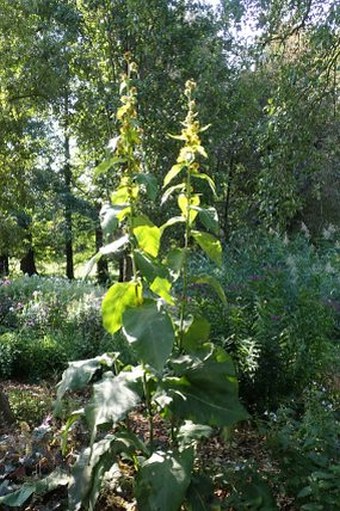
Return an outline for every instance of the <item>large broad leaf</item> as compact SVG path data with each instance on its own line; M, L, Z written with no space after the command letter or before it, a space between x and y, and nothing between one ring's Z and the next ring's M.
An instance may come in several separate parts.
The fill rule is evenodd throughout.
M208 425L196 424L191 421L185 421L178 431L176 438L179 441L180 445L189 445L203 438L209 438L214 430Z
M120 474L119 466L115 462L117 455L123 453L131 459L135 458L136 452L140 452L149 457L150 454L144 445L135 434L130 431L122 431L115 435L109 434L104 438L93 445L92 448L87 448L81 453L73 467L71 481L69 489L69 501L70 511L78 511L82 505L84 509L93 510L101 488L104 474L109 471L114 473L118 478Z
M19 490L4 496L0 497L0 504L2 504L11 507L21 507L34 493L42 495L51 492L60 486L64 486L68 484L71 477L59 468L55 470L44 479L35 482L23 484Z
M67 369L63 372L62 379L58 385L57 390L57 409L60 405L60 401L67 391L73 391L82 389L89 383L96 372L103 367L108 368L112 367L113 364L116 359L118 354L111 356L106 354L91 359L80 361L70 362Z
M133 233L137 239L138 245L142 250L153 257L157 257L159 251L162 232L159 228L154 225L147 217L141 216L133 219Z
M136 178L136 182L145 187L148 198L153 201L156 199L158 192L158 184L157 180L155 176L149 173L148 174L144 173L140 173Z
M103 300L102 305L102 309L103 323L106 330L111 333L114 333L120 329L122 325L122 316L127 307L135 307L142 302L142 287L141 283L133 282L117 282L108 291Z
M126 310L123 316L123 331L128 341L133 347L140 361L151 366L157 370L162 370L172 350L175 336L172 323L166 311L162 309L154 302L148 302L136 308Z
M103 232L104 237L113 234L117 230L118 226L118 222L116 214L116 209L111 207L109 204L103 204L99 214L101 228Z
M175 376L164 379L163 384L164 393L156 400L161 404L162 400L176 416L201 424L207 424L213 426L228 426L245 419L249 416L238 400L238 385L232 360L222 349L215 348L204 360L191 356L183 356L172 363Z
M198 231L191 231L191 234L195 240L202 249L208 256L211 259L218 265L221 266L222 264L222 247L220 241L211 234Z
M166 453L162 452L156 452L145 462L140 471L137 478L136 495L138 507L139 511L179 511L190 483L194 457L192 449L188 449L181 453L175 454L171 452Z
M136 406L140 399L137 389L138 385L138 380L141 381L143 374L142 370L139 366L130 371L122 371L116 376L111 372L105 372L102 380L93 385L93 396L90 403L86 409L86 416L91 426L94 438L97 426L109 423L114 425L126 415L132 408Z
M157 261L141 251L135 249L134 256L135 262L138 270L145 279L149 282L153 282L157 276L166 276L166 271Z
M196 317L184 333L182 345L185 351L192 352L198 351L203 344L208 341L211 327L209 322L204 318L200 317Z
M190 281L196 284L206 284L210 286L216 293L220 299L223 304L226 305L227 303L226 297L223 288L218 280L213 276L205 274L201 274L201 275L194 277L191 278Z
M212 511L215 509L220 509L220 506L214 507L213 504L213 497L214 485L212 481L209 477L204 474L198 474L194 475L191 482L186 495L186 509L189 511Z
M216 196L216 187L214 182L212 178L208 175L204 173L198 172L192 172L193 173L191 175L195 178L202 179L200 180L205 180L208 184L214 196Z
M173 278L176 279L178 278L185 263L186 253L186 249L175 248L168 253L166 261L166 265L170 268L170 272Z
M174 299L171 295L170 293L171 289L171 283L168 279L160 277L157 276L152 283L150 287L151 291L152 291L156 294L162 298L168 303L171 305L175 305L175 303Z
M215 208L211 207L207 208L196 208L199 213L199 217L201 221L207 229L217 235L219 234L219 225L217 212Z

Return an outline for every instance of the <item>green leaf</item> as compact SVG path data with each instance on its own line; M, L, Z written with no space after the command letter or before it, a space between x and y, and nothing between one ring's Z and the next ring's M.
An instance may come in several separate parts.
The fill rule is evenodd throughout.
M216 187L214 182L212 178L208 175L204 173L198 172L193 172L191 175L195 178L201 179L207 181L208 184L214 196L216 196Z
M43 494L48 493L54 490L60 486L64 486L68 484L70 479L69 475L63 472L59 467L45 478L36 482L30 483L24 483L19 490L4 496L0 497L0 503L10 507L22 507L28 499L34 494L32 493Z
M138 282L117 282L108 291L105 296L102 303L102 309L103 323L106 330L111 333L114 333L119 330L122 325L122 316L127 307L135 307L142 302L142 285Z
M140 367L138 366L131 371L122 371L116 376L110 371L105 373L101 381L93 385L93 396L90 403L86 409L86 416L93 431L92 439L94 440L97 426L108 423L115 425L120 420L134 407L138 404L140 398L135 389L137 388L136 382L142 379L143 373Z
M207 208L196 208L199 213L199 218L206 228L212 232L217 235L219 234L219 225L217 212L215 208L211 207Z
M151 366L157 370L162 370L168 358L172 351L174 340L174 332L172 323L168 314L154 302L148 302L136 308L126 310L123 316L123 331L128 341L134 349L140 361Z
M155 226L148 218L144 216L140 216L133 219L133 232L137 240L139 248L140 248L145 252L153 257L157 257L159 250L162 233L161 229Z
M114 164L116 162L117 158L113 157L109 157L105 159L102 162L94 168L94 176L97 177L102 174L107 172Z
M161 199L161 205L163 205L171 196L175 191L180 190L182 190L181 191L185 189L185 183L180 183L180 184L170 187L165 191Z
M153 201L156 199L158 192L158 184L157 180L155 176L149 173L142 173L137 175L136 180L137 183L144 186L145 187L148 198Z
M226 305L227 303L226 297L223 288L218 280L214 277L210 275L204 274L197 276L190 279L192 283L199 284L206 284L213 288L223 304Z
M188 200L185 194L180 194L178 198L178 205L182 213L182 215L186 220L188 216L189 218L189 224L191 225L194 221L198 213L198 211L196 210L200 203L200 199L199 195L196 194L191 196L190 201L190 206Z
M203 474L198 474L193 477L190 485L187 492L186 499L187 505L186 509L189 511L211 511L215 509L212 505L213 497L214 485L211 479L207 475ZM220 510L220 507L215 508Z
M123 247L129 242L129 239L127 235L124 235L124 236L107 245L103 246L99 249L99 253L102 255L106 255L118 252Z
M60 405L60 401L66 392L69 391L81 390L87 385L98 370L104 367L111 368L114 362L117 357L117 353L113 357L106 354L87 360L70 362L67 369L63 372L62 379L57 387L57 409Z
M162 270L157 263L157 261L153 260L146 254L140 251L135 250L134 254L134 258L136 263L137 268L143 277L149 282L153 282L156 277L165 273L165 270Z
M199 317L195 317L192 322L184 334L183 339L183 347L186 351L193 352L198 351L201 346L209 339L210 333L210 324L205 318Z
M185 218L181 216L178 216L170 218L165 224L163 224L160 228L161 232L163 233L165 229L177 223L185 223Z
M166 453L159 451L154 453L143 465L138 474L136 489L136 497L139 511L178 511L184 501L185 495L190 483L194 457L192 449L188 449L181 453L175 454L170 451Z
M162 298L168 303L171 305L175 305L175 303L174 299L171 295L170 293L171 289L171 284L168 279L159 277L156 277L154 281L152 283L150 287L151 291L152 291L156 294Z
M222 349L215 348L204 360L186 355L172 362L175 376L166 378L161 385L165 392L157 401L161 403L163 397L168 404L168 408L178 417L201 424L207 424L213 426L227 426L249 417L238 399L238 385L232 360Z
M178 163L180 164L175 164L166 175L164 179L163 186L164 189L186 166L182 163Z
M195 240L202 249L208 256L212 260L219 266L223 265L222 264L222 247L220 241L212 235L208 233L203 233L199 231L191 231L191 234Z
M117 212L116 208L112 208L109 204L103 204L99 214L101 228L105 237L112 234L117 230L118 226Z
M170 251L167 256L166 263L168 267L169 267L174 278L176 278L179 276L185 262L185 257L186 253L185 249L184 249L177 248Z
M193 441L197 441L203 438L209 438L213 431L211 427L207 425L196 424L189 420L186 420L180 428L176 436L177 440L179 441L181 445L190 445Z

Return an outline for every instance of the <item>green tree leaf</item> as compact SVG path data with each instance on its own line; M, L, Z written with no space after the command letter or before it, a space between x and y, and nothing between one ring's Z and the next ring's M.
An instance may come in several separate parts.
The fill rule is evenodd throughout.
M212 235L208 233L204 233L199 231L191 231L191 234L195 240L202 249L208 256L212 260L219 266L223 265L222 264L222 247L220 241Z
M206 228L212 232L217 235L219 234L219 224L217 212L215 208L214 207L211 207L207 208L196 208L199 213L199 218Z
M163 188L165 188L186 166L182 163L180 163L173 165L173 166L170 170L166 175L164 179L163 186Z
M186 492L190 483L194 456L192 448L184 451L175 455L172 451L166 453L159 451L153 454L143 465L138 474L137 480L136 493L138 508L141 511L178 511L185 497Z
M156 277L154 281L152 283L150 287L151 291L152 291L156 294L162 298L168 303L171 305L175 305L175 303L174 298L170 295L171 287L172 287L170 282L167 278Z
M153 257L157 257L159 251L162 232L160 228L156 227L146 216L140 216L133 219L133 233L137 240L139 248L145 252Z
M147 195L150 200L153 201L157 198L158 190L158 183L156 178L153 174L147 173L142 173L138 175L137 174L136 181L137 183L144 186L146 190Z
M203 344L208 341L211 327L209 322L205 318L199 317L195 317L192 322L188 328L185 332L183 338L183 347L185 351L192 352L198 351Z
M106 330L111 333L114 333L119 330L122 325L122 316L127 307L135 307L141 303L142 303L142 287L141 283L133 282L117 282L108 291L105 296L102 303L102 309L103 323Z
M172 363L174 370L175 376L166 378L161 385L165 392L157 401L162 403L162 397L172 401L167 406L175 415L200 424L207 424L213 426L229 426L249 416L238 400L238 385L232 360L222 349L214 348L212 352L203 360L197 357L183 356Z
M126 310L123 316L123 331L128 341L134 349L140 361L160 371L162 370L172 350L175 336L172 323L166 311L162 309L154 302L148 302L136 308Z
M210 286L216 293L220 299L223 304L226 305L227 303L226 297L223 288L218 280L218 279L211 275L205 274L201 274L201 275L193 277L190 279L192 283L199 284L206 284Z

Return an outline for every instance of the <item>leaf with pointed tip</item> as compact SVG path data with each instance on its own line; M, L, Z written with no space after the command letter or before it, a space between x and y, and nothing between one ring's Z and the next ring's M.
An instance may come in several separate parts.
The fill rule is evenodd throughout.
M106 330L111 333L114 333L120 329L122 325L122 316L127 307L135 307L141 303L142 303L142 286L140 282L117 282L108 291L105 296L102 303L102 311L103 323Z
M200 203L200 199L199 195L195 194L190 197L190 205L186 195L181 193L178 198L178 205L182 213L182 215L186 220L189 216L189 224L192 225L198 213L196 209L199 205Z
M107 255L112 254L117 252L127 245L129 241L129 236L125 235L120 238L109 244L101 247L99 251L101 255Z
M214 196L216 196L216 187L214 182L212 178L208 175L204 173L198 172L193 172L191 175L195 178L201 179L206 181L208 184Z
M179 276L185 262L186 251L185 249L175 248L168 253L166 261L167 266L170 268L172 276L173 275L175 279Z
M174 299L171 295L170 293L171 289L171 284L168 279L159 277L156 277L152 283L150 287L151 291L152 291L156 294L162 298L168 303L171 305L175 305L175 303Z
M166 270L159 265L156 260L150 258L151 257L139 250L135 250L134 254L134 258L136 263L137 268L141 275L149 282L153 282L157 276L163 276L166 274Z
M133 233L137 239L138 245L142 250L153 257L157 257L159 251L162 232L158 227L154 226L143 225L138 227L133 228Z
M142 173L137 175L136 180L137 183L144 186L145 187L148 198L153 201L156 199L158 192L158 183L156 177L150 173Z
M213 276L206 274L201 274L201 275L194 277L191 278L191 282L195 283L196 284L206 284L210 286L216 293L220 299L223 304L226 305L227 303L226 297L223 288L218 280Z
M123 419L130 410L138 404L140 397L136 391L137 387L137 382L142 379L143 373L141 368L138 366L131 371L122 371L116 376L110 371L106 372L103 376L102 380L93 385L93 396L90 403L86 408L86 416L92 430L92 441L94 441L96 433L97 426L109 423L114 426L119 420Z
M181 216L178 216L170 218L165 224L163 224L160 228L161 232L163 233L165 229L177 223L185 223L185 218Z
M193 230L191 233L192 236L205 253L207 254L209 258L215 262L218 266L222 266L222 247L220 241L215 237L211 234Z
M164 189L186 166L186 165L182 163L177 163L179 164L175 164L166 175L164 179L163 186Z
M207 424L211 426L227 426L248 418L248 414L238 400L238 385L234 368L231 358L220 348L214 348L204 359L186 355L172 361L175 376L164 378L160 385L162 387L169 404L167 406L175 416L201 424Z
M184 501L185 495L190 483L194 458L193 451L190 447L183 452L175 454L171 451L166 453L159 451L155 452L142 466L137 476L136 495L138 507L139 511L178 511Z
M112 234L116 231L118 227L117 210L109 205L108 204L104 204L101 209L99 215L100 222L101 228L105 237Z
M170 187L165 191L161 199L161 205L163 205L171 196L174 192L179 190L182 191L185 189L185 185L184 183L180 183L180 184Z
M123 316L123 332L136 353L140 361L151 366L157 370L161 371L172 351L175 336L172 323L170 318L166 311L162 309L154 302L147 302L139 307L126 310Z
M183 347L186 351L190 352L194 352L199 351L203 344L208 341L211 327L209 322L205 318L201 317L195 317L192 322L188 328L185 332L183 338Z
M117 358L118 354L116 353L112 356L105 354L91 359L79 361L69 362L68 367L63 373L62 378L57 387L57 404L56 402L57 409L60 405L60 401L66 392L69 391L81 390L90 382L92 378L99 369L112 367L113 363Z
M219 234L219 225L217 212L215 208L211 207L207 208L197 208L197 210L199 214L199 218L206 228L212 232L217 235Z

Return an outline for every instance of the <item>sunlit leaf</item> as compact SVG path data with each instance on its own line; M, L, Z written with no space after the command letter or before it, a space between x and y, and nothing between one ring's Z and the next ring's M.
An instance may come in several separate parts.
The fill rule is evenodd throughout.
M190 281L196 284L206 284L213 288L223 304L226 305L227 303L226 297L223 288L218 280L214 276L206 274L202 274L200 275L191 277Z
M178 205L182 213L182 215L186 220L189 216L189 222L191 225L194 221L198 213L195 208L200 205L200 197L196 194L195 194L190 197L190 201L188 201L188 199L185 194L181 193L178 197Z
M220 241L212 235L208 233L197 231L191 231L191 234L195 240L202 249L208 256L211 259L218 265L221 266L222 264L222 247Z
M137 478L136 494L138 507L139 511L179 511L190 483L194 457L192 448L176 454L172 452L165 453L160 451L155 452L142 466Z
M142 287L141 283L133 282L117 282L108 291L103 299L102 308L103 323L106 330L111 333L114 333L119 330L122 325L122 316L127 307L135 307L142 302Z
M162 278L157 276L152 283L150 287L151 291L152 291L156 294L162 298L168 303L173 306L176 303L170 293L172 287L170 282L166 278Z
M163 189L164 188L169 185L172 180L185 168L185 164L181 163L177 163L179 164L175 164L166 175L164 179L163 185Z
M133 309L127 309L123 316L123 331L128 341L132 346L140 361L151 366L157 370L162 370L172 350L175 336L172 323L170 318L166 311L162 309L154 302L149 302Z

